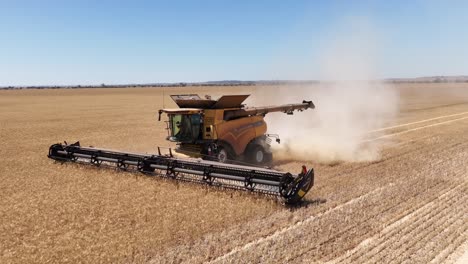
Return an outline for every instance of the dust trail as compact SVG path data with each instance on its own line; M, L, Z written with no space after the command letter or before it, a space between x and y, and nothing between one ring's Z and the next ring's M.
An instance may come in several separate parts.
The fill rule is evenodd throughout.
M280 134L283 142L279 145L274 144L275 159L313 160L325 163L341 161L366 161L379 159L382 142L372 142L362 143L368 131L379 129L385 125L391 124L398 111L399 97L397 92L389 84L377 81L378 77L374 61L376 43L372 31L358 23L350 28L346 28L345 33L337 32L326 46L322 53L320 78L321 82L316 85L280 87L258 90L254 98L262 98L261 102L256 99L256 104L278 104L313 100L316 106L316 110L310 110L290 116L278 114L269 114L266 119L269 125L268 132Z

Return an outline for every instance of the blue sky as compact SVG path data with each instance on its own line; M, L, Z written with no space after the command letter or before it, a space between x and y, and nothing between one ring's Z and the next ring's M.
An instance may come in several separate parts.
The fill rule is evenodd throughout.
M436 75L468 75L468 1L220 1L20 1L0 1L0 86L13 85L37 85L178 82L221 80L322 79L328 61L340 62L342 56L347 57L347 64L359 64L365 61L368 68L372 68L372 76L377 78L396 77L412 77Z

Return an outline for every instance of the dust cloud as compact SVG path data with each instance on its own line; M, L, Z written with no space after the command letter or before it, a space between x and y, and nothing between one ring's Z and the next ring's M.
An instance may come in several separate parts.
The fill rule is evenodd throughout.
M375 43L369 31L361 30L351 30L339 36L334 36L332 43L328 43L322 53L322 57L319 62L321 70L319 83L307 85L292 85L285 87L265 87L256 91L253 95L256 105L266 105L302 102L302 100L312 100L316 106L316 109L297 112L292 116L276 113L267 114L268 133L279 134L282 140L281 144L272 143L275 160L288 160L317 161L323 163L332 163L344 161L370 161L379 159L382 146L382 141L363 142L369 137L369 131L375 130L390 124L398 112L399 96L397 92L390 84L379 81L375 69Z
M369 161L379 159L383 141L363 141L370 136L368 132L382 127L390 123L397 110L396 96L394 91L386 85L378 82L352 81L339 81L331 83L323 84L312 87L290 87L277 89L278 100L271 99L270 103L276 103L299 102L303 100L313 100L317 109L296 113L292 116L273 114L267 115L268 133L278 133L282 140L281 144L272 144L276 160L286 159L295 160L312 160L324 163L330 163L342 161Z

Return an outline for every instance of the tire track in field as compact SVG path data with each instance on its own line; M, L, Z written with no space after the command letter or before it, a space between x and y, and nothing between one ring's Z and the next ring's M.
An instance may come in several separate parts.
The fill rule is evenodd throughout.
M406 221L411 217L419 212L425 208L426 208L431 205L430 204L434 203L436 199L440 199L440 197L436 197L427 204L415 211L409 214L405 214L395 222L388 226L383 229L380 233L376 235L381 240L386 240L386 237L392 237L397 230L393 230L394 228L398 228L398 225ZM375 235L374 237L374 238L370 238L374 241L374 246L370 248L368 247L362 250L365 250L364 254L376 254L372 251L375 251L374 247L381 249L384 247L379 241L380 240L375 241ZM357 250L360 250L359 245L353 252L349 252L346 257L348 257L351 255L355 255ZM443 195L446 195L453 191L449 186L447 193ZM460 173L457 173L457 175L463 175L464 172ZM457 184L459 185L454 185L455 187L463 185L461 184ZM459 169L458 172L462 172L462 169ZM355 258L351 259L355 261ZM392 231L389 233L387 232Z
M292 261L304 256L309 252L314 249L318 249L329 244L329 248L333 244L341 244L340 241L344 244L351 233L355 236L357 234L361 237L366 237L367 233L372 233L372 230L368 231L364 231L364 233L360 234L359 233L363 228L363 224L376 218L383 214L388 214L394 210L398 208L398 204L394 204L382 211L377 211L372 214L368 214L366 218L362 218L359 222L357 222L349 227L344 229L336 234L332 237L311 248L301 250L298 254L293 257L287 259L288 262ZM335 253L332 251L325 255L320 257L319 260L328 259L333 258ZM361 207L357 210L367 211L374 206L368 206L366 207ZM409 197L409 201L415 199L421 193L416 193L413 197ZM435 189L442 186L438 185L432 186L429 190ZM317 259L313 259L315 260L310 261L317 261ZM348 234L348 236L345 235Z
M380 261L373 259L381 255L387 255L388 251L393 252L388 248L395 247L399 247L403 243L400 238L401 234L409 235L417 231L417 228L426 224L432 220L430 219L436 219L444 213L451 210L451 206L457 202L457 196L460 189L466 189L466 185L460 184L456 185L450 185L442 195L436 197L430 202L425 204L412 213L408 214L394 222L372 237L367 239L371 243L369 248L368 243L361 247L358 246L358 251L352 252L350 258L346 259L345 263L368 261ZM440 203L442 207L437 207ZM434 210L434 206L437 206L435 208L439 210Z
M357 234L361 237L366 237L366 234L373 232L371 231L367 231L361 234L359 234L362 227L362 223L365 223L370 220L374 219L379 216L386 214L391 214L392 209L397 209L397 213L400 205L402 204L396 203L391 205L382 211L377 211L373 214L369 216L369 215L364 219L360 219L360 222L355 224L350 228L345 229L346 232L341 232L336 235L340 235L345 233L348 234L348 237L344 236L335 236L334 239L329 239L330 241L325 242L329 242L334 240L335 244L341 244L335 242L341 240L345 243L350 234L356 235ZM413 204L413 200L417 200L422 192L418 192L409 197L405 196L407 203L407 205L412 207L404 210L407 211L413 210L418 207L425 203L424 199L417 204ZM293 258L289 258L288 261L295 260L305 254L311 251L310 247L307 249L301 250L301 253L294 256ZM336 252L332 252L317 259L313 259L309 261L314 261L326 259L331 259L335 256L332 255L337 253ZM440 183L427 188L428 191L437 190L444 185ZM325 245L322 241L317 247L321 247ZM363 207L358 209L366 212L366 208ZM451 189L449 187L445 189ZM437 194L435 191L433 194ZM390 220L390 222L394 220Z
M333 176L328 178L329 179L333 178L353 172L364 169L368 167L373 166L378 164L379 165L384 162L387 162L394 159L400 159L404 156L414 153L427 147L427 146L423 145L415 148L411 148L405 152L399 152L398 155L386 157L378 161L372 163L357 167L351 168L345 171L340 172ZM468 116L460 119L456 119L445 121L440 123L432 124L433 125L419 127L391 134L387 134L373 139L365 140L363 142L375 141L382 138L386 138L395 136L399 134L404 134L415 131L425 128L444 124L448 122L458 121L459 120L468 118ZM443 118L461 115L468 114L468 112L463 112L457 114L442 116L438 117L410 123L399 125L397 126L405 126L411 124L426 122L431 120L435 120ZM407 141L399 143L399 145L403 145L409 141ZM430 135L432 136L425 137L425 139L433 137L437 135ZM381 130L393 128L394 127L385 128L381 129ZM423 138L419 138L416 140L420 140ZM411 141L415 140L410 140Z
M432 238L433 230L436 230L435 234L440 233L436 231L444 230L449 227L453 225L458 219L458 214L462 214L466 211L462 210L456 210L458 209L462 209L467 206L463 203L455 203L455 206L451 208L446 208L446 214L439 218L433 219L435 218L428 219L415 227L414 229L406 228L411 230L407 233L403 232L404 236L397 240L397 243L390 243L391 246L386 248L387 251L392 252L399 252L399 255L411 255L411 250L415 249L415 245L419 243L426 241ZM455 194L457 198L460 198L460 193L463 194L466 192L467 186L467 182L460 183L461 190L457 190ZM381 260L386 256L381 256ZM453 213L457 214L454 218ZM434 208L435 211L439 208Z
M358 258L350 260L342 261L344 263L355 263L366 262L381 263L385 263L393 259L389 256L392 254L400 247L405 245L408 241L400 241L399 236L403 231L404 235L409 237L409 241L413 241L418 240L418 235L421 236L421 233L419 233L418 225L422 224L424 225L428 220L412 223L408 226L405 226L403 230L398 230L398 233L394 234L397 238L392 238L384 241L382 244L378 244L379 248L378 252L374 252L375 250L370 251L366 254L361 256ZM426 216L437 221L442 222L445 220L446 214L443 213L450 212L453 208L444 207L443 211L436 211ZM408 230L411 231L408 233L404 233ZM416 235L413 237L412 235ZM370 239L366 239L367 241Z
M369 256L379 254L382 250L386 248L386 243L390 243L389 241L398 233L402 232L405 228L409 228L419 224L421 221L425 221L424 218L430 215L435 216L440 215L441 211L433 211L429 209L437 202L443 202L443 209L449 207L456 202L456 195L451 195L458 189L462 187L460 183L459 185L452 188L453 186L448 187L446 192L420 207L416 210L409 209L404 212L402 217L401 217L386 227L380 232L371 237L367 238L351 251L341 257L340 257L330 262L333 263L337 263L360 262ZM402 225L413 219L417 219L409 225L405 226ZM408 214L408 210L413 212Z
M446 115L440 116L433 118L422 120L417 121L403 124L396 125L388 127L378 129L370 131L367 133L372 133L384 131L402 127L408 126L416 124L424 123L440 119L457 116L468 114L468 112L461 112L461 113Z
M453 253L459 245L461 245L467 239L463 235L468 229L467 223L468 219L466 216L466 209L464 214L462 211L459 216L461 216L463 220L452 218L456 220L452 225L444 229L441 233L437 233L426 242L425 246L419 248L414 252L408 256L408 259L422 259L421 263L428 263L437 257L442 260L447 258L449 254ZM431 255L424 253L431 252ZM437 243L433 242L437 240Z
M342 210L348 206L353 205L366 200L370 196L377 194L390 187L395 185L395 183L391 183L387 185L377 188L370 192L366 193L347 202L339 205L328 210L323 213L316 215L311 216L303 220L296 223L295 225L288 227L276 232L272 235L253 241L241 247L236 248L230 252L208 263L213 263L225 260L229 257L239 252L248 250L254 246L258 246L260 244L266 243L281 237L281 235L284 235L292 231L297 229L302 226L313 222L313 221L329 215L330 214L336 211ZM321 243L325 243L333 238L329 238ZM345 232L342 229L339 233ZM288 259L293 260L294 258ZM369 207L373 205L368 205ZM369 219L373 217L372 215Z
M462 100L461 102L455 103L446 104L430 106L428 107L419 108L407 109L404 111L403 111L404 113L421 112L426 112L427 110L442 109L450 108L451 107L464 106L467 104L468 104L466 101Z
M305 220L306 221L296 223L296 225L287 227L281 230L276 232L272 235L262 238L258 239L246 244L242 247L237 247L230 252L212 261L213 262L226 258L238 252L246 250L253 246L255 246L261 243L267 242L294 229L296 229L298 225L306 224L306 223L310 222L316 218L322 216L322 214L317 215L311 216L313 217ZM340 204L340 205L332 209L333 211L341 208L346 205L353 204L353 199L344 204ZM365 194L366 196L371 195L375 192L381 191L383 189L388 188L388 185L383 187L379 188L370 193ZM432 165L436 165L451 159L447 158L444 160L442 160ZM431 155L436 155L438 154L444 156L448 155L442 155L442 152L435 152ZM450 148L443 149L443 152L447 152L450 151ZM402 182L406 183L408 180L399 178ZM330 209L326 212L330 213ZM431 170L430 168L427 170Z
M459 204L457 206L448 210L449 213L440 218L434 220L425 222L403 238L398 245L393 246L392 249L388 249L393 255L397 255L399 258L394 257L390 263L398 263L402 259L409 259L420 247L417 246L420 244L425 245L432 240L432 242L437 241L437 242L444 241L444 239L439 240L435 239L444 233L441 232L450 232L449 235L456 231L451 231L449 230L457 226L457 222L459 221L459 217L463 216L465 213L463 204ZM388 255L382 254L380 258L376 262L381 262L385 260ZM456 214L449 214L455 210ZM426 263L426 261L422 261L422 263ZM432 255L431 257L428 259L432 259Z
M385 167L394 164L399 164L403 161L407 161L411 156L420 151L424 151L428 148L428 144L423 144L420 146L414 147L410 147L410 149L402 152L398 152L397 155L390 155L377 162L373 162L359 166L341 170L341 171L330 176L325 179L324 183L328 183L320 188L315 188L315 191L325 188L333 189L336 184L336 181L342 182L342 176L359 173L357 172L368 169L375 168L375 173L379 174L384 172L387 168ZM446 152L462 144L468 145L468 143L461 143L458 141L454 143L448 142L447 145L441 146L436 149L432 145L430 155L425 158L430 160L437 156L441 154L441 152ZM367 175L365 172L362 174Z
M237 247L225 255L221 256L211 262L221 261L238 253L242 251L246 251L253 247L276 239L283 235L292 231L304 225L309 223L318 218L320 218L345 207L353 204L364 198L377 194L383 190L384 190L396 184L391 182L391 184L378 188L372 191L345 203L331 209L322 214L312 216L302 221L296 223L295 225L288 227L276 232L272 235L258 239L246 244L242 247ZM399 178L398 181L403 184L407 184L408 180L403 178ZM439 161L438 163L441 163L451 159L449 157L444 160ZM418 181L420 179L414 179L414 181ZM431 168L428 168L427 171L431 170ZM382 213L380 211L376 213ZM420 174L425 174L424 172Z
M442 258L445 253L445 258L451 253L466 239L462 235L468 228L468 187L468 181L465 181L464 185L464 189L461 190L458 195L459 200L458 201L449 213L452 213L451 222L453 219L453 224L443 229L436 225L432 225L439 229L432 233L434 236L428 236L425 241L418 241L418 245L420 245L417 251L409 252L412 254L407 254L407 259L421 259L423 263L427 263L438 256ZM458 215L453 215L458 212ZM440 254L445 251L443 255ZM433 253L431 255L426 253Z
M361 195L346 202L329 209L322 213L315 215L313 215L303 220L298 222L291 226L278 230L272 234L268 236L260 238L243 245L243 246L235 248L229 252L207 263L215 263L219 261L222 261L235 254L242 251L248 250L256 245L264 243L275 239L286 233L290 232L290 231L298 228L301 226L313 221L315 219L331 213L349 205L356 203L374 194L379 192L389 186L383 186L365 194Z
M432 259L429 263L444 263L442 262L450 263L454 263L459 264L466 263L462 258L466 258L466 254L468 254L468 228L466 225L464 231L451 242L448 246ZM465 223L468 221L466 218Z
M378 140L392 137L404 134L411 132L416 131L423 129L437 126L454 122L462 120L468 119L468 115L467 117L464 117L450 120L437 123L423 126L406 130L390 134L383 135L376 138L369 139L361 141L361 142L365 143L366 142L370 142Z
M303 247L300 247L299 251L301 251L304 247L302 246L304 245L300 245ZM297 254L297 251L299 250L295 249L294 254ZM305 248L307 250L303 251L306 253L308 252L307 248ZM419 194L424 193L424 191L420 191L422 192L419 192ZM294 245L290 245L294 248L298 248L299 247L294 247ZM431 170L431 168L427 168L429 169L426 169L426 171L429 170ZM419 179L414 180L417 182L418 180ZM429 192L430 195L434 195L432 194ZM422 174L425 174L423 171ZM410 184L408 181L407 184ZM435 191L434 194L437 194ZM303 254L299 254L299 256L301 255ZM449 158L450 159L445 159L447 160L451 159ZM440 161L443 162L445 161ZM418 195L417 193L416 195ZM292 259L294 259L293 257ZM310 251L310 248L309 249Z

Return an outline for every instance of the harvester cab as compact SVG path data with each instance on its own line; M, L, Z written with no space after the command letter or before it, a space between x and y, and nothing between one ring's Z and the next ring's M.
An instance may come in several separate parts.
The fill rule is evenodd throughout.
M201 127L203 123L201 111L197 109L187 109L181 110L177 109L171 110L167 109L165 110L168 115L169 120L167 122L168 135L167 140L174 142L190 143L194 143L201 138Z
M195 94L187 94L185 95L172 95L171 97L180 108L174 109L159 109L159 121L162 114L166 113L168 118L167 123L168 135L167 140L177 143L176 151L193 157L200 157L205 159L219 161L225 163L229 162L246 163L256 165L265 165L272 161L272 153L270 147L271 137L275 138L278 143L280 142L278 135L267 134L267 125L263 119L266 114L272 112L282 112L290 115L295 111L301 111L315 107L312 101L305 101L301 103L276 106L258 107L246 107L243 103L250 95L225 95L214 101L209 95L203 98Z

